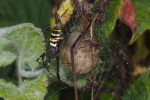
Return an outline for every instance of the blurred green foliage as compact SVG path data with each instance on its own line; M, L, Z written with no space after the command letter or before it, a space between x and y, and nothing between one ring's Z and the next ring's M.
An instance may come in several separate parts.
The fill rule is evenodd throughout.
M31 63L24 65L27 70L34 70L38 67L36 62L34 62L44 50L44 46L42 47L37 47L44 42L34 40L42 40L43 37L40 37L40 39L36 39L35 35L32 34L36 31L32 31L28 27L25 31L25 28L24 28L7 35L7 39L0 36L0 50L6 55L0 55L1 59L3 57L7 59L0 64L6 67L4 68L0 67L0 77L6 80L0 80L1 89L5 89L4 93L7 93L7 90L10 89L10 94L7 94L7 96L1 92L1 96L7 97L11 98L12 93L14 93L12 88L14 87L18 94L22 95L18 89L14 84L17 84L17 78L16 71L17 69L15 64L13 61L18 58L20 48L27 47L22 50L22 56L27 58L23 59L22 62ZM24 23L32 23L33 25L42 29L49 25L49 21L51 12L53 8L51 6L53 0L0 0L0 27L4 27L13 26L17 24ZM116 44L117 38L115 41L111 33L112 33L118 29L114 28L116 27L121 30L118 33L122 35L121 31L125 31L125 30L120 28L121 25L116 23L118 16L116 13L121 5L120 1L110 0L109 5L105 10L104 15L105 21L102 27L94 27L94 35L96 38L96 40L101 42L100 59L98 63L97 67L95 71L98 80L104 77L103 72L105 73L110 64L113 62L119 63L117 58L111 58L116 55L113 50L117 48ZM61 68L60 69L60 74L63 82L70 84L68 85L58 82L58 81L51 84L47 88L47 81L44 75L40 80L30 80L26 81L23 85L29 86L27 94L30 92L30 86L36 90L32 89L33 93L38 90L42 95L44 99L44 94L46 100L74 100L73 88L69 86L72 85L72 75L70 71L66 69L64 65L60 64ZM149 85L148 81L149 79L149 70L144 75L128 89L123 97L124 100L133 99L139 99L137 98L142 92L143 94L141 97L149 98L149 89L148 91ZM143 7L144 5L149 3L148 0L144 0L143 4L138 0L131 0L135 8L135 12L137 20L138 29L137 32L141 33L149 28L149 23L148 17L149 13L147 7ZM103 88L110 89L114 90L116 85L116 75L113 76L112 74L115 74L116 70L109 75L110 78L105 83ZM90 95L91 97L90 90L80 92L79 96L80 100L90 100ZM114 99L117 97L108 93L101 92L98 98L105 100ZM86 84L85 77L87 77L89 74L85 75L77 75L78 83L82 86ZM56 66L55 61L52 61L50 65L54 67L50 71L56 73ZM36 53L37 55L32 60L31 56L31 52L32 54ZM26 39L23 38L27 36L26 32L30 34ZM129 54L123 54L125 58ZM5 81L13 82L13 85ZM18 40L20 36L24 36L19 39L19 43ZM138 10L142 7L142 11ZM39 32L42 30L38 30L37 34ZM129 62L133 64L131 61L131 58ZM48 92L46 95L46 88ZM120 39L122 38L117 34ZM141 13L143 10L144 14ZM25 41L24 44L21 42ZM36 51L40 52L37 54ZM49 37L44 36L49 39ZM29 50L29 45L31 46ZM127 35L127 32L124 33ZM48 45L50 48L49 42ZM10 48L13 46L14 48ZM35 50L33 53L33 49ZM37 85L33 85L37 83ZM135 36L138 37L139 35ZM135 88L140 87L142 88ZM145 18L145 20L142 19ZM37 87L40 86L40 88ZM117 69L112 69L115 70ZM30 73L33 74L35 73Z
M0 0L0 27L10 26L22 23L32 23L37 27L45 28L45 27L49 25L50 8L50 6L48 0Z

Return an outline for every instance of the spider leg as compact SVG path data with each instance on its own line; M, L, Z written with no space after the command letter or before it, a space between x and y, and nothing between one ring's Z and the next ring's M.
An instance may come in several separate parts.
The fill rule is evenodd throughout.
M36 61L40 64L44 66L46 66L44 62L44 57L50 53L51 53L55 52L57 48L53 48L43 53ZM42 60L43 64L39 62L40 57Z
M45 33L47 31L50 29L51 29L49 25L47 28L46 26L46 28L41 30L41 32Z
M49 72L49 69L47 65L46 67L46 64L44 62L44 57L50 53L52 53L52 55L50 56L54 56L53 52L54 54L57 50L57 48L53 48L43 53L36 61L40 64L44 66L45 66L46 70L53 76L57 78L57 77ZM42 63L39 62L40 57L42 59ZM49 57L48 57L49 59L53 57Z
M56 58L57 62L56 60L57 66L57 71L56 74L59 82L60 81L61 83L59 72L59 56L60 55L56 56ZM58 51L59 54L59 46L57 51Z
M53 54L48 57L48 59L52 59L52 57L55 61L56 60L57 65L57 69L56 74L59 81L60 81L59 68L59 55L56 55L59 53L59 49L57 49ZM57 57L56 58L56 59L53 58Z

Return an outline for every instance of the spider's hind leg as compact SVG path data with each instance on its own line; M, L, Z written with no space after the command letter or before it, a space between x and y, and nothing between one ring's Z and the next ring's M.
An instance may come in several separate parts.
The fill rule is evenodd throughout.
M51 53L53 55L51 55L47 58L50 59L54 57L56 52L57 52L57 48L53 48L43 53L36 61L40 64L44 66L49 73L53 76L57 78L56 76L49 72L49 67L45 64L44 59L45 56ZM42 63L39 62L40 57L42 59Z
M36 61L40 64L44 66L46 66L44 62L44 57L51 52L51 49L45 52L41 55L40 55L39 59L38 57ZM42 59L43 64L40 62L39 62L40 57Z
M44 61L44 57L49 54L51 53L52 54L49 58L48 56L48 60L49 59L53 58L51 57L52 55L53 57L56 51L57 53L57 48L53 48L43 53L36 61L41 65L45 66L47 69L47 67ZM39 61L40 57L42 59L42 63L40 62ZM48 71L49 71L49 70L48 69Z

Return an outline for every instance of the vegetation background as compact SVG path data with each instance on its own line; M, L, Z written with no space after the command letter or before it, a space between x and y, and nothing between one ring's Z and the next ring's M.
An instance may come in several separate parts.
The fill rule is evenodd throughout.
M150 38L150 33L149 29L150 25L150 20L148 16L150 15L150 8L149 6L150 2L147 0L139 1L141 0L110 0L104 11L104 21L102 27L94 26L95 38L98 42L99 40L101 44L100 54L98 64L98 71L96 74L96 81L102 80L107 77L107 72L109 72L108 77L104 83L102 88L96 100L134 100L150 100L150 90L149 92L150 85L148 80L150 79L149 70L148 68L150 63L150 46L149 42ZM48 26L54 26L55 22L55 2L57 7L61 4L62 0L57 0L57 2L54 0L0 0L0 40L0 79L0 100L6 99L7 100L47 100L74 100L74 94L72 86L68 85L69 82L63 81L63 83L58 82L54 77L50 82L47 82L48 78L39 74L33 73L28 74L32 76L37 75L41 75L40 77L32 78L27 75L23 80L25 80L18 89L18 75L17 71L18 69L17 65L19 60L17 58L18 52L18 45L20 50L21 45L25 46L25 44L21 44L21 40L27 40L23 36L24 33L33 33L35 32L34 36L30 35L26 36L29 41L30 48L34 48L37 54L35 57L35 59L46 50L50 49L49 48L49 43L50 31L44 34L39 31L36 27L43 29ZM91 98L90 90L85 90L81 89L79 94L79 100L90 100ZM22 57L24 62L29 59L31 63L24 68L30 70L41 69L37 67L31 68L27 67L31 64L32 65L37 66L37 62L33 62L36 60L30 60L30 56L35 54L31 50L31 54L27 56L27 58ZM16 30L10 31L9 35L4 33L5 30L11 26L15 26ZM5 49L5 51L2 47L11 42L14 48L17 47L17 49L9 50L13 47L10 46ZM16 25L23 23L31 23L35 26L29 24L21 26L22 28L18 30ZM43 41L43 34L45 39L44 40L46 47L42 45ZM21 34L15 35L18 31L23 33ZM13 55L9 55L7 51L12 52ZM55 61L52 61L52 66L55 66ZM22 55L26 56L26 55L23 50L20 51L23 51ZM5 34L6 39L1 35ZM12 43L11 38L15 40ZM62 77L66 77L67 73ZM82 75L79 79L83 79ZM85 83L81 82L81 86ZM134 6L134 13L132 11ZM129 11L125 11L126 8ZM17 40L20 36L20 40L18 40ZM35 39L33 43L31 42ZM11 60L12 56L14 58ZM145 70L146 72L142 74ZM38 35L38 33L42 35ZM17 41L19 41L20 45ZM110 71L108 71L110 67ZM98 88L99 86L95 87ZM15 43L19 44L17 45ZM5 55L2 54L5 53Z

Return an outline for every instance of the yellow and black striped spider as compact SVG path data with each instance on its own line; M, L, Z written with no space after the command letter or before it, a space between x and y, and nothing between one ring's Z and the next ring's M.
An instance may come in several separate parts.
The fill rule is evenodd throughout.
M41 55L36 61L40 64L44 65L42 66L48 66L45 64L44 60L44 57L49 54L51 55L47 58L49 59L53 58L59 51L59 47L60 41L64 39L64 34L63 36L62 28L64 27L59 20L60 19L56 19L56 24L53 29L53 30L50 35L49 42L50 40L50 45L52 48L51 49L47 51L42 54ZM59 76L58 72L59 74L59 66L57 69L57 76L58 80L60 80ZM44 32L49 29L51 28L49 27L48 27L45 29L41 31ZM67 12L68 8L63 14L62 16L61 14L61 17ZM42 63L39 62L40 57L42 59ZM46 68L49 73L49 68L47 67ZM54 75L50 73L53 77Z
M85 42L89 42L88 45L89 43L88 47L91 48L89 52L88 51L86 55L91 55L90 60L90 61L92 65L91 71L92 70L91 76L92 78L90 79L93 79L94 71L94 67L96 63L93 63L97 61L98 60L93 61L93 55L96 49L97 52L100 49L95 47L100 45L94 41L92 35L92 29L91 29L93 25L95 22L95 21L99 15L98 13L94 14L93 18L90 19L92 20L88 20L86 24L84 21L83 29L80 32L80 33L74 41L69 48L69 52L70 56L69 57L70 61L69 62L65 62L66 64L70 63L71 67L72 74L74 87L75 97L76 99L74 100L78 100L78 95L77 90L78 92L77 88L76 73L75 64L76 62L74 58L75 54L74 49L78 43L79 44L80 44L80 40L87 34L91 33L91 37L90 41L86 41L84 38L83 42ZM43 65L46 66L44 62L44 57L49 54L51 55L47 58L52 59L50 58L57 56L55 55L59 53L59 45L61 41L65 38L65 36L62 30L62 27L63 29L64 25L62 25L60 21L57 21L55 26L51 34L50 41L50 46L53 48L43 53L36 61L39 63L40 63L39 61L40 57L43 61ZM60 80L59 73L59 69L57 66L57 76L58 80ZM79 2L74 1L76 2L74 6L78 6L76 8L76 11L79 5L76 4ZM81 52L81 49L83 49L83 47L79 48ZM88 61L84 61L81 63L85 63ZM81 58L85 59L86 58L82 56ZM92 80L91 84L95 83ZM65 13L68 11L66 10L64 13ZM98 55L98 52L95 53L96 54ZM86 18L86 15L83 16ZM83 46L85 46L87 45L84 45L84 43L83 44ZM47 69L49 72L48 66ZM64 14L61 15L61 16L62 17ZM83 51L82 55L84 53ZM51 72L50 74L52 75ZM79 8L81 8L80 6ZM83 18L82 19L83 21ZM80 61L79 62L80 64ZM90 66L91 68L91 65Z

